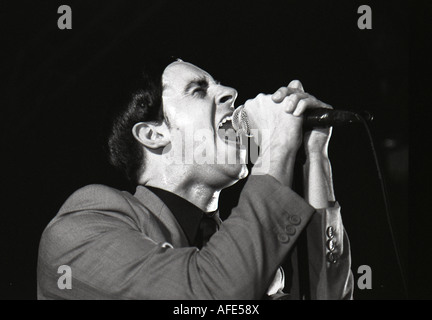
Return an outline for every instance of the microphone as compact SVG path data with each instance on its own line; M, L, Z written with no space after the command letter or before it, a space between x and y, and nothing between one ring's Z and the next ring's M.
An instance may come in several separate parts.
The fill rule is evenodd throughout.
M304 128L309 129L317 127L341 126L353 123L360 123L364 120L369 121L373 121L373 116L364 110L361 115L355 112L322 108L307 109L303 114L303 124ZM233 127L237 132L241 130L248 136L250 136L250 126L248 116L244 106L239 106L234 112L232 118L232 123Z

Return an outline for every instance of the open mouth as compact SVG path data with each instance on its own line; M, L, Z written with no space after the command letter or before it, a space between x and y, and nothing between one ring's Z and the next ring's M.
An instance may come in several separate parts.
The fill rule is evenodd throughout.
M232 125L232 115L228 115L230 116L226 116L218 123L217 133L220 139L222 139L225 143L229 143L240 144L240 139Z

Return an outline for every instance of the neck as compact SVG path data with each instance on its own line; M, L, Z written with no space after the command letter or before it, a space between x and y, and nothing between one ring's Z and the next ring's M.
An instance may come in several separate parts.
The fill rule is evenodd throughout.
M171 192L187 200L205 212L209 212L216 211L218 208L219 197L221 189L216 189L202 183L197 182L192 179L182 179L178 176L170 175L164 175L159 173L155 178L149 177L140 179L140 184L158 188Z

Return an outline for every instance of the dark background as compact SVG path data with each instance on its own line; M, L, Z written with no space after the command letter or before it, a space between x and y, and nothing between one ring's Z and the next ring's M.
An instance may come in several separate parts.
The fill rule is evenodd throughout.
M1 225L0 299L36 299L37 250L41 233L66 199L75 190L90 183L100 183L133 192L133 188L108 164L105 145L111 119L121 104L131 79L148 57L171 54L202 67L224 84L240 91L236 106L261 92L270 93L294 79L300 79L308 92L337 108L359 111L368 110L376 116L372 126L377 151L387 185L392 219L411 298L432 298L430 275L426 274L424 264L431 256L421 254L419 243L424 242L413 214L427 216L428 212L417 209L409 190L410 118L414 109L410 101L410 22L405 4L388 1L170 1L67 1L1 2L2 66L1 147L3 198ZM344 223L351 240L353 272L357 280L359 265L369 265L372 269L373 289L355 291L355 299L401 299L405 296L386 217L384 204L372 153L365 130L358 125L334 129L330 149L336 196L342 207ZM373 13L373 30L359 30L357 7L369 3ZM221 202L222 216L227 215L245 182L223 191ZM72 30L59 30L57 9L62 3L72 7Z

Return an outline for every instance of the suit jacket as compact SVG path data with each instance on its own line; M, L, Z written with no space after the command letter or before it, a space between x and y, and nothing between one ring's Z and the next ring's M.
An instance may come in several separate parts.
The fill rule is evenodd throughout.
M338 207L326 210L315 210L291 189L282 185L273 176L250 176L241 193L238 205L222 224L219 230L201 250L189 246L185 235L173 215L159 198L144 186L138 186L134 195L102 185L91 185L80 189L70 196L44 231L40 242L37 273L38 281L38 299L259 299L264 295L272 282L279 267L287 255L292 253L300 234L306 227L308 239L307 247L310 296L314 299L348 299L352 297L353 281L350 269L350 254L349 243L343 227ZM72 289L66 289L57 284L62 275L58 268L63 265L70 266ZM330 250L326 245L330 237L334 242ZM295 291L295 281L291 281L288 289ZM331 237L326 233L332 227Z

